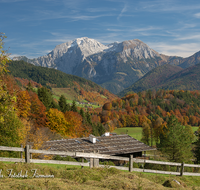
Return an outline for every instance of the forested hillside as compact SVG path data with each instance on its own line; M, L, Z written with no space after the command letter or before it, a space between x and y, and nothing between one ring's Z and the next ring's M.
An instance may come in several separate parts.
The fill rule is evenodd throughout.
M1 112L0 117L0 144L3 146L18 146L21 144L25 145L27 142L31 142L36 150L41 147L44 141L55 139L67 138L80 137L88 136L89 134L93 134L97 136L102 134L106 131L100 121L100 119L97 115L93 115L84 109L78 109L76 105L75 101L70 105L66 103L66 99L62 94L57 103L56 101L55 101L50 90L45 87L39 87L36 92L32 87L31 83L27 84L26 89L21 89L17 84L13 77L3 72L0 77L1 84L0 93L1 106L0 107ZM1 70L5 69L4 65Z
M156 87L166 82L166 80L178 72L184 70L180 67L167 64L160 66L159 66L155 68L150 71L136 82L134 83L129 87L120 92L118 95L122 97L127 93L131 91L136 92L142 91L150 89L156 89Z
M128 88L119 93L118 95L122 97L123 96L128 92L132 91L135 92L151 89L151 90L156 89L156 90L163 89L168 90L166 89L173 90L200 90L200 82L199 84L200 78L200 74L199 76L200 68L200 64L197 64L193 66L183 69L177 66L166 64L167 65L160 66L152 70L143 77Z
M111 93L107 90L101 87L95 83L89 80L87 80L83 78L72 75L67 74L57 70L48 68L46 67L35 66L31 64L27 63L23 61L11 61L8 65L8 71L9 69L11 75L15 77L19 82L19 83L23 83L28 84L28 80L32 80L32 84L35 82L40 84L45 87L52 89L55 95L62 96L60 95L65 94L67 98L71 99L72 100L76 99L78 101L83 101L92 102L101 105L108 101L111 101L117 98L117 96Z
M122 98L111 102L104 105L104 109L102 117L103 122L114 121L114 119L118 119L118 127L124 127L131 126L133 127L138 126L142 126L145 121L148 117L154 116L157 118L162 118L164 122L169 115L175 115L180 123L183 125L187 125L188 124L194 126L200 126L200 91L168 90L162 90L155 91L157 90L149 90L131 94L129 94Z
M42 86L49 87L55 87L62 88L73 87L74 83L73 82L75 81L81 85L82 87L86 87L85 83L88 87L93 88L97 90L102 89L100 86L93 82L77 76L71 75L64 73L61 71L54 69L47 68L39 66L35 66L26 62L22 61L11 61L8 66L8 69L13 76L31 80L41 84Z
M94 83L77 77L62 75L62 72L51 69L45 70L41 67L35 71L32 66L24 62L19 62L14 65L13 61L8 68L9 60L7 53L3 49L5 35L0 33L0 112L0 146L18 146L27 144L28 142L32 144L34 149L38 149L42 147L43 142L48 140L65 138L82 137L87 136L92 133L97 136L103 134L105 130L98 116L94 114L93 115L86 110L77 108L75 101L73 101L72 105L67 104L65 96L61 95L58 101L55 101L52 95L52 92L49 88L43 87L37 83L37 89L33 88L31 81L28 82L27 86L20 87L13 76L9 74L9 69L14 73L29 80L33 78L38 82L43 81L47 87L51 87L50 82L54 79L62 88L62 85L67 84L73 87L73 85L77 80L78 86L83 85L84 89L86 92L90 86L91 89L100 88ZM1 151L0 156L7 156L11 153ZM37 158L37 154L32 156ZM19 68L22 68L21 73ZM54 75L51 73L57 73ZM87 89L87 83L89 84ZM104 90L101 87L100 90Z

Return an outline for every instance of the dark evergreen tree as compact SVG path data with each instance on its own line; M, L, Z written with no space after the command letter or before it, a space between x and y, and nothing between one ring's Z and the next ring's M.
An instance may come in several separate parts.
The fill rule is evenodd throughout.
M79 112L83 119L85 118L85 113L81 107L80 111L81 112Z
M53 99L52 97L51 107L49 108L54 108L59 110L60 107L59 106Z
M86 122L92 126L91 116L89 112L86 112L85 116L86 114Z
M29 82L27 86L26 85L26 90L29 91L34 91L33 88L33 87L30 81Z
M38 88L38 96L41 102L43 103L47 110L51 109L49 108L54 108L59 109L59 106L53 99L51 91L45 87L41 87L43 88Z
M73 100L71 108L71 111L76 112L78 112L77 105L76 107L76 102Z
M97 127L98 132L99 136L103 135L106 131L105 132L105 128L104 128L102 123L97 123L96 127Z
M138 101L138 105L142 105L143 104L143 100L142 97L139 97Z
M43 103L47 110L49 110L52 106L52 100L53 100L51 92L49 91L50 90L44 87L41 88L38 88L38 96L41 102Z
M59 104L60 110L64 113L69 110L66 109L68 109L67 102L66 104L66 99L64 95L60 95L62 96L60 97L58 102Z
M198 140L194 143L195 145L194 151L194 155L196 159L196 164L200 164L200 134L198 134Z
M160 143L158 146L163 153L167 156L170 161L177 162L189 161L192 157L191 146L192 140L191 133L188 128L185 127L181 125L178 122L177 118L173 115L171 116L170 116L167 122L167 128L164 128L164 135L163 133L160 137Z

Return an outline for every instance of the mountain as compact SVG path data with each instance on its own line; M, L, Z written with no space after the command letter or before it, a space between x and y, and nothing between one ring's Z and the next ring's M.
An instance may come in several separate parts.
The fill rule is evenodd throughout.
M166 63L169 58L168 56L161 55L149 47L144 43L138 39L121 42L122 43L117 42L111 43L113 44L104 45L97 41L86 37L78 38L72 41L61 44L57 46L48 54L44 56L38 58L30 59L22 56L13 58L13 60L23 60L35 65L44 67L53 68L60 70L66 73L71 74L89 79L102 86L112 92L116 93L131 85L132 84L152 69L158 66Z
M132 91L137 92L146 90L151 89L160 89L181 90L200 90L200 74L199 76L200 70L200 64L197 64L193 66L183 69L180 67L167 64L163 65L153 69L152 70L139 80L129 87L125 89L121 92L118 95L122 97L123 96L128 92Z
M18 81L22 83L24 80L19 79L19 78L31 80L36 82L42 85L43 86L50 88L54 92L59 95L63 94L69 99L76 99L85 100L89 102L95 102L102 105L106 102L117 98L117 96L111 93L95 83L89 80L76 76L64 73L64 72L56 70L52 68L48 68L39 66L35 66L24 61L11 61L8 65L8 69L10 72L10 74L17 78Z
M200 70L200 64L197 64L180 71L169 78L161 85L158 85L157 88L169 89L186 90L200 90L200 74L199 76Z
M116 42L106 45L104 45L97 41L86 37L78 38L68 42L58 45L47 55L32 59L22 56L13 58L13 60L23 60L30 63L35 65L44 67L53 68L60 70L68 74L72 74L81 77L91 80L96 83L107 89L111 92L116 94L128 87L141 78L147 73L153 69L164 64L168 64L176 66L180 66L182 68L187 68L193 65L200 63L200 52L197 53L187 58L184 58L176 56L168 56L160 54L141 41L137 39L132 40L124 41L120 43Z
M90 39L86 37L82 38L78 38L72 41L67 42L56 46L54 50L53 50L48 54L47 55L32 59L29 59L23 56L13 58L13 60L23 60L37 66L39 65L43 67L54 68L62 71L68 74L73 74L73 69L83 61L87 56L101 52L108 48L108 47L104 45L93 39Z
M140 79L129 87L125 89L118 94L121 97L123 97L126 93L131 91L136 92L142 91L155 88L160 85L166 82L166 80L178 72L183 70L181 67L175 66L168 64L164 64L166 65L159 66L155 68L150 71Z
M197 64L200 63L200 51L191 56L187 58L183 59L179 65L180 67L184 68L188 68L189 67Z

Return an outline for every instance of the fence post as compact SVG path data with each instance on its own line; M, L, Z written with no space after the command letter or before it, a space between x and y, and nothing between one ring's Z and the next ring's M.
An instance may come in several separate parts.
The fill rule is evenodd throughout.
M94 158L94 167L99 167L99 159L98 158Z
M90 168L93 168L94 164L94 159L92 158L90 158Z
M23 152L22 150L21 155L20 157L23 158ZM23 144L21 144L21 148L23 148Z
M25 161L26 163L30 163L30 158L29 145L26 145L25 150Z
M32 153L30 153L30 159L32 159ZM32 149L32 145L29 145L29 148Z
M132 172L133 170L133 155L130 155L129 160L129 172Z
M181 167L180 176L183 176L184 170L184 161L181 165Z
M84 163L84 158L82 156L81 160L82 158L82 163ZM84 154L84 149L83 152Z

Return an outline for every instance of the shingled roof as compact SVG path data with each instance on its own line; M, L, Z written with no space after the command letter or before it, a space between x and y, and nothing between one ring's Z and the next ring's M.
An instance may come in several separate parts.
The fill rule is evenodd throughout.
M49 141L45 142L44 146L50 150L57 151L81 152L90 153L95 151L101 154L116 155L127 154L151 150L155 150L155 149L135 139L128 135L127 136L126 134L122 135L102 136L96 137L96 143L92 143L89 139L89 137L85 138L78 138L68 139Z

